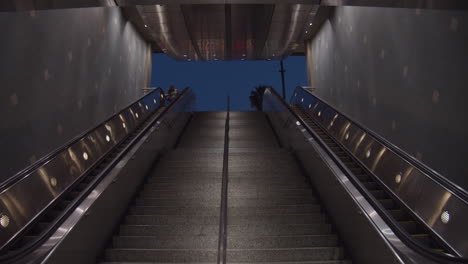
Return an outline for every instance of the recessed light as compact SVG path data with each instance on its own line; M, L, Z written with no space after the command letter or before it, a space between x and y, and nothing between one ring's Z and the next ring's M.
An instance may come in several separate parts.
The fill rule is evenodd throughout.
M398 185L400 183L402 178L402 174L400 173L398 173L395 177L395 181Z
M51 177L53 178L50 178L50 183L52 187L56 187L57 185L57 179L55 177Z
M3 214L1 215L0 216L0 225L4 228L8 227L10 222L10 218L7 215Z
M441 215L441 221L445 224L447 224L450 220L450 213L448 211L444 211Z

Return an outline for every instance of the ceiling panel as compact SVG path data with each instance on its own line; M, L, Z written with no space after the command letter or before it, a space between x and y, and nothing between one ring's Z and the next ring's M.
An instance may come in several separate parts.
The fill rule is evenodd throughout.
M154 41L160 46L162 51L178 60L249 60L281 59L296 51L304 41L306 26L315 14L313 5L294 4L170 4L168 5L139 6L138 10L146 24L145 30L150 31Z

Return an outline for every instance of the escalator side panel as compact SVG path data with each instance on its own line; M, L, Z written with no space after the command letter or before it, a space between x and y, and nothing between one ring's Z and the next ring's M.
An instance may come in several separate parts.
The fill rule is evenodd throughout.
M403 262L393 249L391 245L384 239L372 220L362 213L362 209L357 201L350 198L349 190L341 183L324 159L311 144L306 144L307 140L302 127L298 125L297 120L293 119L284 107L273 100L273 95L268 96L267 93L264 97L264 111L266 112L284 147L293 149L310 178L314 187L333 223L337 229L339 235L354 262L359 263L399 263Z
M455 255L464 256L468 254L468 249L465 236L461 235L467 232L466 220L468 216L467 195L465 190L451 182L384 138L358 123L309 92L299 87L296 90L291 102L301 108L304 113L335 140L344 149L355 157L356 161L364 167L389 193L396 201L404 207L408 208L410 213L416 218L439 244L443 245L443 249Z
M94 263L104 249L126 211L134 195L141 185L147 173L152 167L160 154L165 150L173 147L184 126L190 118L190 112L172 112L166 114L159 126L150 133L147 137L143 137L109 174L83 202L57 232L63 231L68 233L43 263L80 263ZM77 211L87 208L87 212L78 221L71 230L62 230ZM89 202L89 208L85 203ZM103 191L98 196L99 191Z

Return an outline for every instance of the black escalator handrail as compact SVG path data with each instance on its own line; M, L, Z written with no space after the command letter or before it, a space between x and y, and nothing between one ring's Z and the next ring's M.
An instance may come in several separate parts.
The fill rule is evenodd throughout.
M130 107L137 102L153 94L159 92L164 98L164 91L158 87L147 94L141 97L125 107L117 113L109 117L102 122L86 130L44 156L29 166L18 172L14 175L1 183L0 184L0 193L17 182L26 177L34 171L48 163L51 160L58 154L62 152L68 148L72 145L84 138L103 124L109 121Z
M394 144L390 142L381 136L365 126L351 118L347 115L338 110L325 100L320 98L315 95L310 91L299 85L296 89L301 89L308 93L308 94L332 109L337 113L341 115L350 121L359 128L374 138L387 148L394 152L404 160L422 172L428 177L435 181L457 196L466 203L468 203L468 192L461 187L449 180L444 177L439 173L407 153L403 150Z
M147 124L139 134L132 139L117 155L95 178L57 217L37 238L29 242L27 245L16 251L12 251L0 256L0 263L15 263L16 261L25 257L48 239L58 227L79 205L100 182L107 174L133 146L141 137L143 135L170 110L176 106L184 95L188 93L189 88L185 88L171 104L167 107L149 124ZM45 251L44 255L48 253Z
M468 263L468 259L445 253L437 252L427 248L418 241L411 237L393 218L373 196L361 183L320 137L316 134L300 116L298 116L273 88L268 88L277 98L289 111L301 124L306 129L309 134L313 135L315 139L326 152L333 161L346 175L353 183L353 184L373 207L394 232L407 246L424 256L441 263Z

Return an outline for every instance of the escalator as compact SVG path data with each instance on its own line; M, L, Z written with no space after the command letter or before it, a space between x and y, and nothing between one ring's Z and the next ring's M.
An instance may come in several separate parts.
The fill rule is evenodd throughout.
M264 114L260 112L232 112L229 124L229 186L227 196L227 263L298 263L348 263L338 238L313 192L308 181L289 152L280 148ZM156 261L160 263L216 263L217 249L223 161L224 131L225 112L196 112L176 148L162 157L148 177L105 253L102 263L132 263Z
M43 239L44 235L52 231L57 223L59 218L72 208L73 208L73 203L78 200L83 193L97 180L97 177L117 156L142 130L151 120L147 119L122 141L117 145L100 161L83 177L77 181L68 189L66 193L49 208L31 225L28 228L21 237L14 242L8 249L10 254L21 250ZM154 114L157 115L164 111L165 107L161 106L156 110Z
M450 252L422 223L413 216L412 216L408 209L399 203L373 176L354 159L347 150L342 147L320 125L313 121L304 109L294 104L292 108L319 136L330 148L356 177L360 182L387 211L402 228L409 234L427 247L435 251L444 252Z
M193 94L188 88L166 107L158 94L149 94L96 128L101 134L89 131L48 158L41 161L22 174L22 179L39 177L55 195L50 203L4 245L1 263L97 263L101 264L148 263L275 263L294 264L403 263L466 263L449 244L434 232L409 208L351 152L325 126L296 100L291 107L274 91L267 89L264 96L264 112L230 112L220 112L193 112ZM56 156L62 157L81 154L80 174L71 174L76 178L61 187L59 177L76 169L69 159L57 159L71 166L62 171L47 169ZM25 209L30 201L19 203L10 196L0 196L0 221L8 208L12 227L16 227L15 209ZM332 126L337 117L323 110L314 112L316 116L332 115ZM0 239L7 242L8 235L0 228ZM394 233L402 229L412 240ZM81 149L73 146L86 139L93 143L80 143ZM410 244L417 240L416 250Z

